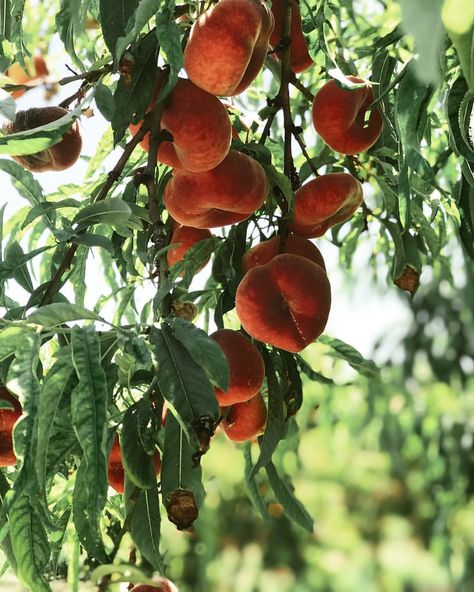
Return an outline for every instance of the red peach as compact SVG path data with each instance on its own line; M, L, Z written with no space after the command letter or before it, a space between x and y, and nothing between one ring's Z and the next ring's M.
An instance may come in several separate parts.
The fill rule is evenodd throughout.
M237 442L241 442L250 440L261 434L264 430L267 417L267 408L260 392L258 395L245 402L235 404L231 406L228 413L224 418L221 424L223 430L229 439Z
M190 79L198 86L209 93L220 96L236 95L244 91L253 81L261 69L268 49L269 37L274 25L272 14L266 5L259 0L220 0L217 4L202 14L193 25L184 53L184 67Z
M291 230L300 235L312 238L322 236L329 228L350 218L362 202L363 196L362 186L357 179L347 173L330 173L316 178L299 188L295 194L295 204L293 221L290 226Z
M179 592L177 588L170 580L162 579L162 581L153 586L149 585L141 584L134 586L130 592Z
M10 393L6 387L0 385L0 400L9 402L13 407L13 409L0 408L0 467L11 466L15 465L17 461L14 452L12 436L13 429L16 422L22 414L22 407L18 400Z
M221 164L212 170L201 173L193 173L175 169L173 176L166 186L164 193L164 203L171 216L182 224L198 228L209 228L218 227L239 222L249 217L262 206L268 191L268 182L263 168L257 161L242 153L232 150Z
M290 46L290 61L291 69L296 73L302 72L308 68L313 64L313 60L309 54L306 40L302 30L302 25L299 4L299 0L292 0L292 10L290 28L291 45ZM284 0L272 0L272 5L271 9L275 20L275 26L270 37L270 43L274 48L280 41L283 34L283 21L285 4ZM278 57L278 53L273 55Z
M214 168L221 163L229 152L231 137L231 123L227 111L221 102L214 96L202 90L188 80L180 78L167 99L167 105L163 110L161 121L161 128L168 131L172 136L174 140L162 142L158 150L157 157L160 162L176 169L183 169L193 172L203 172ZM144 150L149 151L149 133L141 143ZM129 125L131 133L135 134L141 127L141 123Z
M331 296L330 285L326 274L321 266L299 255L283 254L276 256L267 263L253 268L245 275L236 292L236 313L246 331L256 339L287 351L298 352L314 341L324 330L330 310Z
M124 493L124 482L125 474L122 459L121 447L120 444L118 434L116 434L109 456L108 463L108 483L114 488L117 493ZM155 451L153 458L153 462L155 467L155 471L157 475L161 472L161 457L159 452Z
M272 259L279 254L280 239L279 235L256 245L244 254L242 258L242 271L244 274L254 267L268 263ZM323 258L318 248L309 240L295 234L289 234L285 243L285 253L293 254L303 256L319 265L324 269L326 269Z
M203 240L209 239L213 236L210 231L206 229L199 229L187 226L178 225L174 230L170 242L171 244L176 243L178 246L170 248L167 252L167 258L168 266L171 267L177 262L182 261L187 251L194 245ZM201 269L207 264L207 260L201 268Z
M350 90L339 87L335 80L331 80L318 91L313 102L312 112L313 122L316 131L328 146L334 150L343 154L353 155L364 151L371 147L377 141L382 129L382 116L378 108L372 108L366 122L368 107L373 101L373 94L369 84L361 88ZM365 82L361 79L353 76L348 77L352 82L359 83Z
M228 361L230 373L230 383L227 392L216 387L215 391L219 406L223 407L246 401L256 396L262 386L265 373L263 358L258 350L249 339L237 331L223 329L215 332L211 336L219 345Z

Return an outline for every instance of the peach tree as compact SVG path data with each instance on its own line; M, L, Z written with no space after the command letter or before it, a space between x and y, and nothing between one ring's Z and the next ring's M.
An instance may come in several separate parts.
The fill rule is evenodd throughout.
M102 591L120 580L141 585L136 590L169 590L165 541L160 538L160 521L169 519L179 530L192 530L205 498L206 479L200 463L216 438L226 437L240 444L245 463L244 480L256 512L271 522L267 504L277 502L290 521L312 533L314 525L275 452L298 434L298 413L304 397L303 378L331 385L333 378L312 367L302 350L342 359L369 381L380 380L378 367L350 345L324 332L329 317L339 312L331 303L331 267L322 259L326 244L337 248L345 275L358 248L369 249L368 278L383 266L385 283L415 299L424 269L449 269L452 248L467 261L474 259L474 10L469 0L447 0L435 2L323 0L229 0L177 3L173 0L62 0L38 4L12 0L0 6L1 113L5 121L0 142L0 168L21 205L12 213L6 190L1 201L0 331L0 543L6 563L29 590L48 591L54 578L93 579ZM80 128L99 120L105 131L96 146ZM41 185L48 169L58 184L50 191ZM67 178L82 166L80 183Z

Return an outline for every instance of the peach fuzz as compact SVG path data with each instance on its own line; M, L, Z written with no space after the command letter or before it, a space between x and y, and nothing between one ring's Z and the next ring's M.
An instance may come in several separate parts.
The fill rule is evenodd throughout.
M268 182L263 168L257 161L242 153L231 150L223 162L212 170L201 173L192 173L187 171L175 170L172 177L165 187L164 196L164 203L170 215L181 224L198 228L209 228L218 227L239 222L249 217L262 206L268 191Z
M382 129L382 116L378 108L372 108L366 123L367 108L373 101L373 94L369 85L351 90L343 89L332 79L318 91L313 102L312 111L313 124L316 131L328 146L334 150L343 154L353 155L364 151L371 147L377 141ZM362 79L349 75L350 80L355 83L363 83Z
M260 393L248 401L232 405L221 423L222 429L230 440L238 442L242 442L250 440L261 434L264 430L267 417L267 409L261 393Z
M313 60L309 54L306 40L302 31L302 24L298 0L292 0L292 10L290 28L291 45L290 46L290 61L291 69L296 73L301 73L313 64ZM285 0L272 0L272 5L271 10L273 14L275 22L275 26L270 37L270 43L272 47L276 47L282 38L283 32L283 21L285 4ZM278 58L278 53L272 54Z
M0 386L0 400L5 401L11 404L13 409L0 408L0 467L12 466L16 464L17 460L14 452L12 434L15 423L19 419L22 414L22 407L18 400L10 393L6 387Z
M236 292L236 313L244 329L255 339L290 352L299 352L319 337L326 325L330 309L331 299L331 289L326 273L321 266L299 255L283 254L276 256L267 263L253 268L245 275Z
M118 435L116 434L109 456L108 463L108 481L115 491L121 494L124 492L125 478L125 473L122 460L121 448ZM161 470L161 458L160 454L157 450L153 456L153 460L156 474L159 474Z
M178 225L173 231L170 242L170 244L176 243L176 246L171 248L167 251L167 262L169 267L172 267L177 262L182 261L187 251L193 246L202 240L210 239L212 235L210 231L206 229L199 229L187 226ZM206 265L206 262L201 269Z
M254 246L245 253L242 258L242 271L244 274L254 267L268 263L272 259L279 254L280 240L279 235ZM285 242L285 253L303 256L326 269L323 258L318 248L310 241L304 237L293 234L289 234Z
M222 162L227 155L230 147L232 128L229 116L225 107L216 97L202 90L188 80L180 78L167 99L167 103L162 113L161 122L161 129L167 130L174 140L162 142L159 147L157 157L160 162L176 169L185 169L192 172L203 172L214 168ZM140 144L145 150L149 152L149 133ZM129 125L130 133L135 134L141 127L141 123Z
M222 0L201 15L193 25L184 53L184 67L189 77L197 86L214 95L221 96L230 96L240 94L252 83L262 67L268 50L269 37L274 25L272 14L266 5L259 0Z
M65 134L60 142L48 148L37 153L25 155L11 155L12 158L26 169L34 172L59 171L69 168L78 160L82 147L82 139L77 119ZM7 122L3 128L6 134L11 134L28 130L48 124L66 115L68 111L61 107L40 107L17 112L14 122Z
M329 228L350 218L362 202L363 198L362 184L349 173L329 173L312 180L298 189L295 194L295 204L293 221L290 226L291 230L298 234L306 237L315 238L324 234Z
M225 329L214 332L211 336L218 344L224 353L229 365L230 375L230 383L227 392L216 387L215 391L218 402L221 407L247 401L258 394L262 386L265 373L263 358L258 350L247 337L236 331Z

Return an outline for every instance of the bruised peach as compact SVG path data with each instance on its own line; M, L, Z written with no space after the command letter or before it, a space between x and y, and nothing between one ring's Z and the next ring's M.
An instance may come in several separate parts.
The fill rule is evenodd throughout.
M272 14L266 5L259 0L222 0L201 15L193 25L184 53L184 67L190 79L198 86L209 93L219 96L232 96L243 92L252 82L262 68L267 52L270 34L274 24Z
M294 217L291 225L291 230L300 235L313 238L323 235L329 228L350 218L362 202L363 196L362 187L358 180L348 173L331 173L321 176L309 182L298 189L295 194L295 200Z
M221 102L214 96L200 89L189 80L179 79L169 96L161 117L161 128L168 131L174 139L161 143L158 150L157 157L160 162L176 169L185 169L192 172L201 172L210 170L220 164L228 154L231 140L231 123L227 111ZM140 144L145 150L149 152L149 133ZM135 134L141 127L141 123L129 125L131 133ZM155 95L155 99L158 95L159 87Z
M228 390L224 391L218 388L214 389L220 406L222 407L246 401L256 396L262 387L265 372L263 358L258 350L247 337L236 331L225 329L214 332L211 336L219 345L228 361L230 373L230 381Z
M268 187L267 179L263 168L257 161L242 153L231 150L223 162L215 168L209 171L201 173L192 173L187 171L175 170L172 177L165 187L164 196L164 203L171 216L181 224L191 226L195 228L209 228L218 227L239 222L251 216L255 211L261 207L267 195Z
M298 0L291 0L292 10L291 16L290 31L291 42L290 49L290 61L291 69L296 73L302 72L312 65L313 61L308 52L308 48L306 40L302 31L302 24ZM272 5L271 9L275 20L275 26L270 37L270 43L272 47L276 47L280 41L283 35L283 29L285 10L285 0L272 0Z
M377 140L382 130L382 116L378 108L374 107L368 113L368 107L373 101L373 93L368 83L363 87L350 90L342 88L332 79L320 89L314 99L312 109L313 123L316 131L328 146L339 153L353 155L369 149ZM362 79L349 75L350 80L355 83L364 83Z
M170 242L172 244L176 242L177 246L173 247L167 251L167 260L169 268L178 262L182 261L187 251L194 245L203 240L209 239L213 236L210 231L206 229L199 229L187 226L178 225L174 230ZM207 260L201 268L201 269L207 264Z
M244 329L253 337L258 340L290 352L299 352L316 339L323 332L329 315L331 300L330 284L322 267L307 258L291 254L282 254L276 256L267 263L249 270L239 285L236 294L236 313Z
M267 409L261 393L260 393L248 401L232 405L223 420L221 424L223 430L229 439L238 442L249 441L262 433L266 424L267 414Z
M272 259L279 254L280 240L279 235L254 246L242 256L242 271L244 274L254 267L268 263ZM318 248L310 241L304 237L293 234L289 234L286 240L284 252L291 254L299 255L311 260L325 269L325 264L322 256Z
M116 434L109 456L108 463L108 483L114 488L117 493L124 493L124 482L125 474L122 459L121 448L118 435ZM161 458L160 454L157 450L153 456L153 460L156 474L159 474L161 470Z
M22 414L22 407L18 400L10 393L6 387L0 385L0 400L8 402L12 405L13 409L0 408L0 467L16 465L17 460L14 452L12 434L14 425Z
M151 585L140 584L133 587L130 592L179 592L177 588L171 581L166 579L162 579L162 581L153 586Z
M27 169L34 172L57 171L64 170L70 167L76 162L80 155L82 147L82 140L77 119L72 125L69 131L65 133L61 141L54 145L37 153L25 155L11 155L13 159ZM6 135L33 129L55 121L66 115L68 111L61 107L42 107L40 108L33 108L23 111L17 111L14 122L8 122L3 126Z

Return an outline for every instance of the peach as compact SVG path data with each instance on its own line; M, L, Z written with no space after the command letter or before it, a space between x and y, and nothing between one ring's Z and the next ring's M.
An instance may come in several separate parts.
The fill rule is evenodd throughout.
M254 159L242 153L231 150L223 162L212 170L201 173L193 173L175 169L173 176L167 184L164 193L164 203L171 216L181 224L191 226L195 228L209 228L218 227L239 222L249 217L262 206L268 191L268 183L263 167Z
M76 162L80 155L82 147L82 139L77 119L72 125L70 131L66 132L60 142L48 148L37 153L25 155L12 155L12 158L26 169L34 172L57 171L64 170L70 167ZM48 124L66 115L68 111L61 107L40 107L17 112L14 122L7 122L4 126L5 133L11 134L28 130Z
M221 424L223 430L229 439L238 442L250 440L261 434L264 430L267 417L267 409L261 393L251 399L245 402L235 404L230 407L228 412Z
M203 240L209 239L213 236L210 231L206 229L199 229L187 226L178 225L174 230L170 242L172 244L176 242L177 246L170 248L167 252L167 258L168 266L171 267L177 262L182 261L187 251L194 245ZM207 264L207 260L201 268L202 269Z
M236 312L244 329L253 337L258 340L290 352L299 352L316 339L323 332L329 315L331 300L330 286L326 273L322 267L307 258L291 254L282 254L276 256L267 263L250 269L239 284L236 294Z
M381 113L378 108L372 108L368 115L368 106L373 102L373 93L368 83L362 88L350 90L339 87L335 80L331 80L318 91L313 101L312 112L313 123L316 131L328 146L334 150L343 154L353 155L364 151L371 147L377 140L381 132L383 123ZM352 82L359 83L365 82L361 79L353 76L348 77Z
M300 235L313 238L323 235L329 228L350 218L362 202L363 196L362 186L357 179L347 173L329 173L312 180L298 189L295 194L295 204L293 221L290 226L291 230Z
M274 25L272 14L266 4L258 0L222 0L201 15L193 25L184 53L184 66L189 77L197 86L214 95L221 96L232 96L243 92L253 81L263 66L269 43L269 37Z
M15 465L17 461L14 453L12 435L14 425L20 417L22 413L22 407L18 400L10 393L6 387L0 385L0 400L6 401L12 405L13 409L0 408L0 467L11 466Z
M308 48L306 40L302 31L302 24L298 0L292 0L292 10L290 28L291 45L290 46L290 61L291 69L296 73L301 73L312 65L313 61L308 52ZM272 47L276 47L282 38L283 32L283 21L285 6L285 0L272 0L272 5L271 10L273 14L275 22L275 26L270 37L270 43ZM278 53L273 55L278 57Z
M242 256L242 271L244 274L254 267L268 263L272 259L279 254L280 239L279 235L254 246ZM289 234L285 243L285 253L299 255L311 260L325 269L325 264L322 256L318 248L310 241L304 237L293 234Z
M263 358L258 350L247 337L236 331L225 329L221 329L210 335L219 345L228 361L230 373L230 383L227 392L216 387L215 391L219 406L223 407L247 401L258 394L262 386L265 373Z
M25 84L30 81L38 80L40 84L42 79L49 75L49 72L45 60L41 55L34 55L32 64L30 59L26 60L27 73L18 62L13 63L8 69L6 73L13 83L18 85ZM18 89L20 90L15 90L10 93L13 98L16 99L20 98L26 91L26 89Z
M108 463L108 483L114 488L117 493L124 493L124 484L125 474L122 459L121 448L118 435L116 434L109 456ZM161 458L160 454L157 450L153 456L153 460L157 476L161 470Z
M152 586L150 585L140 584L133 587L130 592L179 592L176 586L169 580L164 579L159 583Z
M167 130L172 136L174 140L162 142L159 147L157 157L160 162L176 169L185 169L192 172L203 172L214 168L222 162L229 152L231 137L231 124L229 116L225 107L216 97L202 90L188 80L180 79L166 100L167 104L162 113L161 122L161 128ZM140 144L145 150L149 152L149 133ZM131 124L129 128L132 134L136 133L141 126L141 122L137 124ZM156 99L160 86L155 94Z

